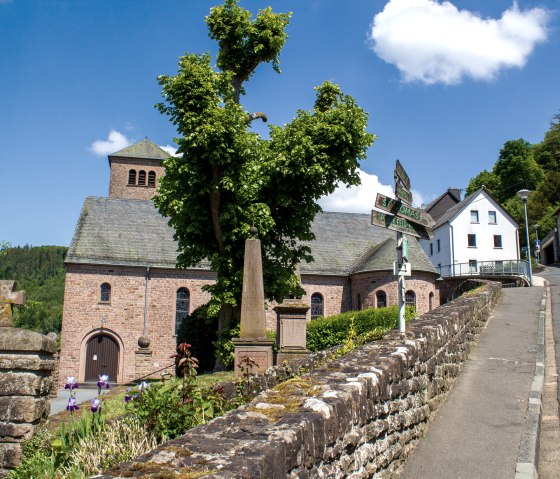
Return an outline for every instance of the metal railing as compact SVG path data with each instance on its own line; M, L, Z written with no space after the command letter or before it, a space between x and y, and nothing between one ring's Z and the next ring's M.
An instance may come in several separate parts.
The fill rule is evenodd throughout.
M510 260L505 260L501 261L473 261L466 263L459 263L451 265L440 266L436 268L442 277L481 276L521 276L528 277L528 265L526 261Z

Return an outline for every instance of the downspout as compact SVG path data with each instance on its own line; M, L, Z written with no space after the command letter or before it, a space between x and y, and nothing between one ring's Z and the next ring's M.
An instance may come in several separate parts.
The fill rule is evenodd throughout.
M147 316L148 294L148 283L149 279L150 267L146 266L145 286L144 299L144 307L143 328L143 336L147 336Z
M516 252L517 258L516 258L519 263L520 260L519 241L519 231L520 230L516 229Z
M348 276L349 288L350 302L350 306L349 310L351 311L354 309L353 306L352 286L352 280L351 276Z

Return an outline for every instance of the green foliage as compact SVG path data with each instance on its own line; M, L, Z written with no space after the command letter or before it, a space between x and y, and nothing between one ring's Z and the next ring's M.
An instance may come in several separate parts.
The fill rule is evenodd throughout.
M544 170L551 171L560 172L560 113L554 116L550 129L546 133L542 142L538 144L534 145L534 155L535 159Z
M479 189L484 186L496 199L500 200L502 189L501 180L495 173L484 170L475 177L471 179L466 191L466 195L468 196L472 194Z
M208 306L204 305L194 310L190 315L185 317L179 328L177 338L177 344L188 343L192 345L192 354L198 359L200 366L199 370L204 372L212 370L215 360L215 352L214 343L217 339L217 319L208 316Z
M214 387L202 388L182 378L170 378L158 383L153 383L133 400L129 402L128 409L131 415L139 421L153 437L160 441L173 438L185 433L189 429L204 423L224 413L224 400L221 394Z
M541 168L534 158L531 144L523 139L518 139L506 142L501 150L493 169L494 174L500 179L502 189L498 198L500 201L504 201L515 196L517 192L522 189L534 190L543 178L543 172Z
M467 189L468 196L484 185L488 190L517 222L523 230L525 226L523 204L516 194L520 189L527 189L531 191L527 203L527 211L530 234L530 240L533 247L537 234L541 239L556 226L556 212L560 206L560 114L556 114L541 143L533 145L522 139L506 141L491 172L486 170L481 172L471 180ZM520 246L526 246L526 236L523 232L520 236ZM538 233L535 230L534 225L538 225Z
M62 467L62 477L75 478L81 477L86 478L94 474L99 474L113 466L132 459L157 447L158 442L146 432L144 426L137 419L130 417L125 417L112 422L110 427L105 428L97 433L89 435L81 439L76 446L66 465Z
M44 334L51 332L60 332L61 326L64 289L64 260L67 251L67 247L47 246L33 247L29 246L17 247L2 246L0 257L0 279L11 279L16 280L18 289L26 290L27 296L27 304L23 307L15 307L14 312L14 322L15 326L40 332Z
M365 341L369 341L380 338L388 331L398 326L399 314L397 305L384 308L372 308L359 311L353 311L316 319L307 323L307 348L311 351L318 351L342 344L350 338ZM407 321L415 316L414 308L406 306L405 317Z
M105 426L104 418L101 412L95 413L91 413L82 408L82 418L77 421L73 421L69 423L61 423L57 438L51 444L53 450L63 457L63 460L72 453L73 449L76 448L78 443L91 435L96 434L103 430Z
M219 335L218 340L214 342L215 352L216 357L218 357L224 366L228 368L233 368L234 362L234 345L232 341L233 338L239 337L240 332L240 328L239 324L234 324L233 326L225 328Z
M219 330L235 327L227 324L239 314L245 239L249 237L250 226L255 226L262 244L265 293L267 298L281 301L284 297L303 294L293 271L298 263L311 260L310 249L301 242L312 240L311 223L320 210L317 201L321 196L333 192L337 184L354 185L359 183L358 166L375 137L366 131L367 115L350 96L344 95L338 86L327 82L317 88L314 108L310 111L298 111L290 125L270 127L270 139L265 139L250 130L251 122L258 118L266 120L264 113L249 114L238 102L244 92L243 84L261 63L270 63L278 71L280 51L287 37L285 31L291 14L274 13L267 7L254 18L234 0L226 0L223 5L213 8L206 20L212 38L218 41L217 69L212 67L209 55L186 54L180 58L177 76L159 76L164 101L155 106L175 124L180 136L176 140L179 156L165 160L166 175L162 179L155 202L160 212L169 219L179 246L178 267L191 267L206 258L217 275L216 284L205 288L213 294L208 310L209 317L219 314ZM218 348L218 357L228 355Z

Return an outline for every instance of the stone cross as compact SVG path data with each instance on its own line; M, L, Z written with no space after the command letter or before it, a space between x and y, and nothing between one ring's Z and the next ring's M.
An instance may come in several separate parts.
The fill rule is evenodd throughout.
M0 280L0 327L13 327L13 305L24 305L26 301L26 295L25 291L16 291L16 282L12 280Z

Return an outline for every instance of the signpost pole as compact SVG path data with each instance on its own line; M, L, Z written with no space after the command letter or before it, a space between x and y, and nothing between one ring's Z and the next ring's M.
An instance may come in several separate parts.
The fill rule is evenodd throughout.
M399 331L404 334L405 330L405 277L403 272L399 270L398 279L398 290L399 312ZM403 252L404 234L400 232L397 232L397 263L399 266L404 264Z

